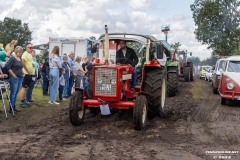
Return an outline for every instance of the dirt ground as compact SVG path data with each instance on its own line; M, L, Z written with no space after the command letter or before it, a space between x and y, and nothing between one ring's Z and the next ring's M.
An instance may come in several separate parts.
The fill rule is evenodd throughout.
M0 159L13 159L20 160L37 159L41 160L56 159L65 159L69 160L82 159L87 159L91 160L100 159L152 159L170 160L174 159L183 160L214 159L240 159L240 102L232 102L225 106L220 105L220 95L213 95L210 83L197 79L193 82L180 82L179 87L180 92L174 97L168 98L166 105L168 112L167 117L163 118L157 118L148 121L147 128L142 131L137 131L133 130L133 121L131 115L131 111L125 112L117 113L109 117L94 116L88 112L84 126L75 127L70 124L68 114L68 106L66 102L65 105L55 107L51 106L42 108L42 106L34 109L18 113L16 117L10 116L8 120L1 118L0 127ZM225 152L231 151L231 153L218 153ZM3 116L4 113L0 112Z

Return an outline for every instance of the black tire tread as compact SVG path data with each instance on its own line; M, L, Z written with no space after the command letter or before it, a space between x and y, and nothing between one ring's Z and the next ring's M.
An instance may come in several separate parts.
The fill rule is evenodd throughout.
M168 73L168 80L167 82L168 86L167 85L168 95L170 97L175 96L178 91L178 74L176 73Z
M164 114L164 110L162 110L161 103L160 99L161 99L162 81L163 77L165 77L164 70L159 68L153 68L148 70L147 69L145 76L145 81L142 83L144 83L143 90L145 92L148 94L147 101L148 99L148 116L149 118L153 118L156 116L163 116Z
M147 110L148 108L148 103L145 95L139 95L136 99L136 100L133 112L134 128L136 130L141 130L145 127L146 123L145 121L145 124L142 124L142 117L144 104L146 104Z
M185 67L184 70L184 79L186 82L190 82L190 78L189 73L190 75L190 67Z
M76 93L75 91L71 99L70 100L69 113L70 121L72 125L78 126L82 124L83 124L84 121L85 111L84 112L83 118L81 120L78 115L79 109L81 109L82 106L81 106L83 98L82 93L80 91L76 91Z

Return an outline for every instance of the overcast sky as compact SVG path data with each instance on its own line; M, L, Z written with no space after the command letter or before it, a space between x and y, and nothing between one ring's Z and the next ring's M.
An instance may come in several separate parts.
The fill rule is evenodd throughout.
M115 0L0 0L0 20L2 21L6 16L8 17L20 19L24 22L29 23L30 30L33 30L33 45L47 43L50 37L86 37L94 36L98 38L100 34L104 33L104 25L107 24L109 28L109 32L122 32L154 35L157 39L165 39L165 35L161 31L161 26L164 25L169 24L171 30L168 35L168 42L171 43L179 42L183 45L179 48L193 53L193 56L197 56L204 59L211 55L211 50L210 50L195 39L194 30L195 27L190 6L195 0Z

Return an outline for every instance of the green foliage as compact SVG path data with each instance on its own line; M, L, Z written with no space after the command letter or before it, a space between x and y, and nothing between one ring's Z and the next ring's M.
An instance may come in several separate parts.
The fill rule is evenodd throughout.
M178 42L171 45L171 47L175 49L175 53L176 52L178 51L180 46L182 45L180 44L182 43Z
M218 59L218 58L214 56L210 56L212 57L206 59L201 62L201 65L206 65L215 66L216 62Z
M90 37L88 38L95 41L96 39L96 37L92 36Z
M201 62L200 58L198 57L196 57L192 56L194 57L190 57L186 60L192 62L194 66L195 65L196 66L200 64Z
M23 23L22 25L22 21L17 19L5 17L3 21L0 21L0 43L3 43L4 46L10 42L14 39L14 40L18 40L17 46L18 45L24 47L29 43L30 43L32 39L31 37L32 31L30 31L27 23Z
M232 54L233 50L239 48L240 40L240 11L239 13L240 1L238 0L195 0L194 4L191 5L191 9L193 13L193 18L197 27L195 30L196 38L204 44L209 45L209 48L213 49L213 54L222 56L226 55L227 56Z

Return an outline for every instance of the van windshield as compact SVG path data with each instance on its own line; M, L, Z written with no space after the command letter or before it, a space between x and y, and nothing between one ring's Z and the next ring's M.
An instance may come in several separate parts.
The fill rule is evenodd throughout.
M229 61L227 71L230 72L240 72L240 61Z

